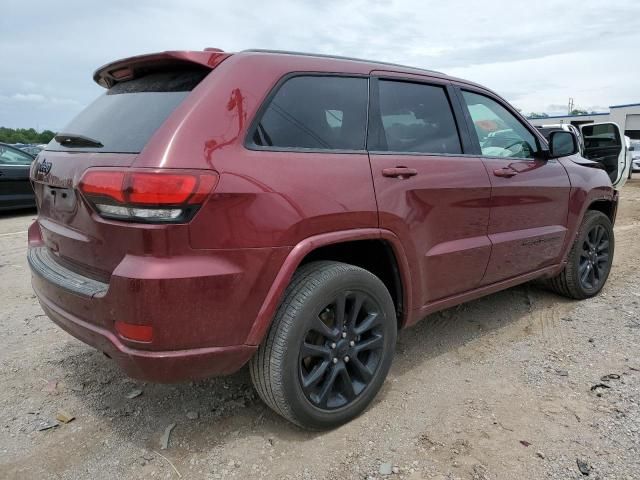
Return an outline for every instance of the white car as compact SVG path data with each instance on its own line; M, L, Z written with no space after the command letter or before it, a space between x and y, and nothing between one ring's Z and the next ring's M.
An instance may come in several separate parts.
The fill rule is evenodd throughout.
M635 174L635 172L640 172L640 140L630 140L630 149L632 157L632 170Z
M570 124L550 124L537 127L547 139L552 131L559 129L572 132L578 138L580 155L589 160L599 163L607 172L615 189L621 189L630 176L632 159L627 136L623 135L619 126L611 121L602 123L590 123L581 125L577 127ZM640 163L637 168L640 170Z

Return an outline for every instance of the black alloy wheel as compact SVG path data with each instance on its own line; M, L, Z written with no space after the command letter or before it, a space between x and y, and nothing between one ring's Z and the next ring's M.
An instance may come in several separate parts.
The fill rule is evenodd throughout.
M585 214L567 258L563 270L555 276L547 280L547 285L557 293L566 297L580 300L592 297L598 294L604 286L611 270L614 253L615 241L614 232L611 220L607 215L600 211L594 210L588 210Z
M339 262L323 260L311 262L300 267L293 276L267 335L250 362L251 378L258 393L265 403L277 413L301 427L317 430L336 427L349 421L362 413L373 400L383 384L392 362L397 335L398 321L393 299L381 279L363 268Z
M588 232L582 244L582 249L579 259L579 267L578 271L580 281L583 287L588 290L593 290L598 289L606 278L609 270L610 256L610 241L607 229L602 224L595 224Z
M300 349L299 361L301 385L307 399L315 406L325 411L343 407L353 401L368 385L376 372L384 345L384 332L382 325L381 307L369 294L359 291L339 292L337 297L320 311L308 329Z

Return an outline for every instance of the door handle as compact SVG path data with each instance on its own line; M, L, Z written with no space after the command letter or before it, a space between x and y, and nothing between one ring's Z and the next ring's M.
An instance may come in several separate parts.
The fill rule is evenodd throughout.
M416 169L405 167L399 166L401 167L385 168L382 171L382 175L386 177L401 178L401 179L406 178L417 175L418 171Z
M510 178L518 174L518 172L510 168L503 168L499 169L495 169L493 173L494 173L494 175L499 177Z

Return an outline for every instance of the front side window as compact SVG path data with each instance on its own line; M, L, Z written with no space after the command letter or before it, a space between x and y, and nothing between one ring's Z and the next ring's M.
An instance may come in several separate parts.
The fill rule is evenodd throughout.
M381 121L381 133L371 141L370 149L380 151L444 154L460 154L462 150L460 140L451 108L446 92L443 87L408 82L381 80L379 84L379 97Z
M319 150L363 150L365 145L368 93L368 80L364 78L313 75L292 77L284 83L273 97L258 122L251 137L253 145L265 147L310 149Z
M463 96L474 126L483 156L521 158L533 158L538 149L535 137L520 121L505 108L497 102L485 96L463 90Z

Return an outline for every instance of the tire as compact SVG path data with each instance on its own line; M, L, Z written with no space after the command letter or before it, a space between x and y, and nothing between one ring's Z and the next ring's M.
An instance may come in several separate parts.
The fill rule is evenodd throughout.
M250 362L250 372L253 384L262 400L278 414L301 427L314 430L329 429L345 423L362 413L374 398L384 382L392 362L397 334L397 324L393 300L380 278L361 268L339 262L319 261L303 265L294 275L286 291L267 335ZM355 321L351 321L354 310L358 310ZM339 311L344 312L342 323Z
M601 212L591 210L586 213L568 257L566 266L560 274L549 280L549 286L557 293L563 296L574 299L584 299L592 297L598 294L606 282L611 268L614 252L614 234L611 222L607 216ZM605 240L598 239L597 236L600 232ZM597 240L602 243L592 246ZM585 271L587 276L585 281Z

